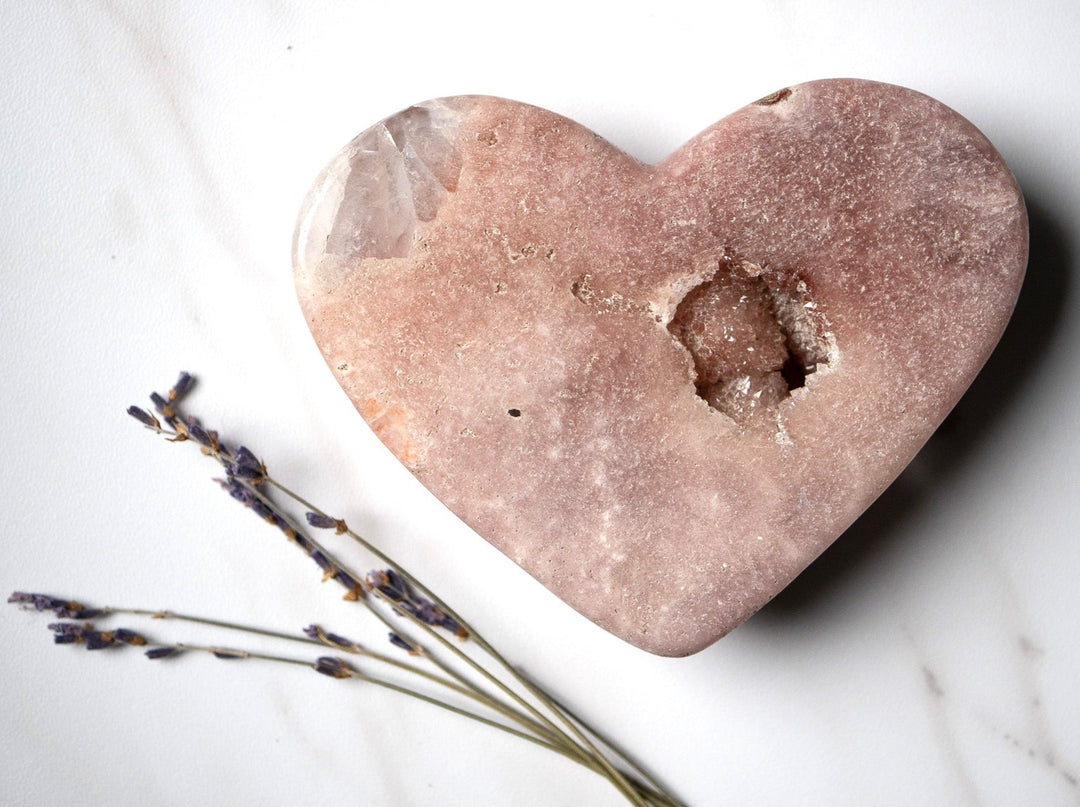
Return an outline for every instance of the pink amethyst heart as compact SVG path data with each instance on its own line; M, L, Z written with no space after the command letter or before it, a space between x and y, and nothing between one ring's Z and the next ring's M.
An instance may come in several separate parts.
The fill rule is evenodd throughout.
M716 123L656 166L642 164L571 120L538 108L492 97L462 96L415 105L358 135L324 170L306 200L295 237L295 273L300 302L317 344L345 391L383 442L456 514L565 601L608 631L655 654L685 655L702 649L747 619L810 563L891 483L945 417L986 360L1010 316L1027 265L1027 220L1021 192L1001 156L972 124L932 98L900 87L859 80L823 80L783 89Z

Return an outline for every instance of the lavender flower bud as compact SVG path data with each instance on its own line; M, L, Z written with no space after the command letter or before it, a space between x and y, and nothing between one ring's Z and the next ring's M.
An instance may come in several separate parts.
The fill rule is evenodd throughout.
M54 644L69 644L82 641L83 637L84 627L76 623L52 623L47 626L54 634Z
M217 480L222 487L235 499L245 506L251 507L256 498L253 492L233 478L225 480Z
M362 591L362 587L359 582L344 570L338 569L335 576L336 580L347 589L351 592L357 592L357 597Z
M188 422L188 432L191 437L205 447L209 448L213 448L215 443L210 434L196 421L193 419Z
M275 513L272 518L273 523L290 539L295 539L295 531L287 518L283 515L279 513Z
M331 571L334 567L331 561L327 558L325 554L318 550L315 550L309 555L325 573Z
M227 473L231 476L254 481L261 481L266 475L266 467L246 446L240 446L237 450L234 457L235 462L226 467Z
M384 570L374 570L368 574L368 583L394 602L403 602L411 598L412 594L411 590L404 578L392 568Z
M64 623L51 623L47 625L48 629L59 635L81 636L84 630L84 626L77 623L66 622Z
M66 607L69 603L59 598L54 597L37 593L15 592L8 597L8 603L15 603L30 604L38 611L52 610L59 608Z
M176 413L168 401L156 392L152 392L150 398L157 412L163 416L172 425L175 421Z
M411 654L416 655L421 652L418 646L415 645L394 632L389 632L389 641L394 645L405 650Z
M177 381L169 392L169 401L176 401L186 396L193 386L195 382L195 378L187 372L181 372Z
M59 618L80 619L90 619L98 616L103 612L99 609L88 608L77 602L38 593L14 592L8 598L9 603L30 604L38 611L52 610Z
M337 678L349 678L354 671L346 662L341 659L332 657L320 657L313 666L316 671L322 674Z
M236 660L248 658L248 654L243 651L224 648L216 648L211 651L215 657L224 660Z
M309 525L315 528L328 529L336 528L338 524L338 520L321 513L308 512L304 515Z
M76 602L67 602L53 609L57 616L62 618L79 619L91 619L99 616L104 612L100 609L87 608Z
M85 629L82 634L82 638L85 644L86 650L95 650L104 649L113 646L116 642L114 635L110 632L103 632L91 629Z
M253 496L250 508L261 518L268 521L273 521L275 514L264 502Z
M156 647L146 651L145 654L147 658L153 660L162 659L177 655L181 652L178 648L170 646L163 646L161 647Z
M148 427L157 429L160 428L160 422L152 415L137 406L131 406L127 409L127 413Z
M114 631L114 636L117 641L133 646L144 646L148 641L143 636L132 630L122 628Z

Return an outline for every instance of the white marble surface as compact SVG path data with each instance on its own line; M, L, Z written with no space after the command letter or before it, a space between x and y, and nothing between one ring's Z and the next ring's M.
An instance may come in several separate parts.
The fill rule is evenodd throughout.
M195 453L154 440L123 412L187 368L203 379L192 405L213 424L253 445L281 476L346 516L441 591L527 669L640 756L690 805L1064 805L1080 803L1080 543L1077 539L1080 426L1078 243L1080 228L1080 115L1075 93L1080 6L1066 2L813 3L663 4L604 13L582 3L511 4L242 3L45 2L5 4L0 12L0 229L4 527L0 587L78 596L93 601L183 609L291 628L321 619L345 632L353 615L292 548L215 490L211 469ZM293 299L289 250L295 212L316 171L356 131L417 100L466 91L511 96L576 118L642 159L655 160L725 113L790 82L852 75L904 84L936 96L973 120L1000 147L1026 191L1032 215L1032 263L1016 317L985 373L907 473L834 548L763 612L709 650L685 660L653 658L612 639L571 612L442 509L376 444L321 362ZM393 696L293 670L191 658L154 666L127 652L92 654L51 646L44 619L6 605L0 612L0 802L13 805L284 805L352 802L385 805L617 805L621 800L604 782L556 758Z

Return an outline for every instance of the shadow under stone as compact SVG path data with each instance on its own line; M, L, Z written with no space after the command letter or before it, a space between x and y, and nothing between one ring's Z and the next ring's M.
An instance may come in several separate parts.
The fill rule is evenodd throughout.
M797 578L753 617L748 624L791 620L805 616L848 583L877 556L887 551L905 523L924 505L928 493L948 485L949 476L964 465L979 443L994 434L995 424L1014 405L1048 353L1065 311L1075 270L1073 249L1063 227L1039 203L1027 198L1030 240L1027 274L1012 317L995 351L963 397L910 465L864 514Z

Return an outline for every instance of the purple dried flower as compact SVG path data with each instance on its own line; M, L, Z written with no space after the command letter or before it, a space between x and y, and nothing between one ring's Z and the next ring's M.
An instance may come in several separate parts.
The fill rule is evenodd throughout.
M86 627L77 623L66 622L64 623L50 623L46 627L58 635L69 635L79 637Z
M224 489L235 499L245 506L249 508L256 499L253 492L233 478L223 480L217 480L223 489Z
M127 410L128 414L138 420L146 426L151 428L160 429L160 423L157 418L137 406L130 406Z
M421 651L419 647L405 639L395 632L389 632L389 641L394 645L408 652L413 655L417 655L421 653Z
M31 604L37 611L51 610L57 607L64 606L66 602L58 598L43 594L22 592L13 592L8 599L8 603L14 603Z
M326 631L320 626L314 624L304 628L304 633L310 637L321 641L327 644L346 650L355 652L360 650L360 645L353 641L340 635Z
M140 634L131 630L122 628L114 631L114 636L117 641L133 646L142 646L147 644L147 640Z
M356 643L338 634L326 632L324 635L324 640L329 643L345 649L353 649L357 647Z
M195 419L189 419L187 424L189 435L203 446L209 448L214 448L216 444L216 440L212 439L210 433L205 430Z
M37 611L51 610L59 605L63 604L63 600L46 595L18 591L12 593L7 600L8 603L27 604L32 605Z
M344 649L355 649L359 646L354 642L338 634L326 632L323 638L328 643Z
M324 572L331 572L335 568L332 562L328 559L324 553L318 550L316 550L310 553L310 557L322 568Z
M349 573L341 569L337 569L335 579L342 585L351 592L355 592L358 598L362 594L363 589L360 583Z
M435 604L423 598L417 598L417 603L413 612L417 618L429 625L441 627L464 638L466 632L462 626Z
M82 641L83 637L84 627L76 623L52 623L47 626L54 634L54 643L59 644L68 644Z
M172 426L176 416L175 411L168 401L156 392L151 392L150 398L157 412L167 419Z
M273 522L275 518L275 512L264 502L253 495L253 500L249 506L261 519L268 521Z
M409 613L426 624L446 629L464 640L468 635L466 629L432 601L415 593L404 577L392 569L372 571L368 577L369 584L395 603L400 609Z
M211 651L215 657L224 660L236 660L248 658L248 654L243 651L224 648L216 648Z
M169 392L168 396L170 401L176 401L186 396L193 386L195 382L195 378L187 372L181 372L177 381Z
M95 650L104 649L112 646L117 643L113 632L103 632L91 629L83 630L82 637L87 650Z
M145 654L147 658L153 660L162 659L177 655L181 652L180 649L172 646L163 646L161 647L156 647L146 651Z
M272 509L251 490L236 478L231 476L224 480L217 480L220 485L235 499L250 509L264 520L276 523L278 517Z
M341 659L332 657L320 657L313 666L316 671L322 674L337 678L349 678L354 672L351 666Z
M304 515L309 525L316 528L327 529L336 528L338 524L338 520L325 514L312 512L308 512Z
M48 628L54 632L54 642L60 644L81 643L89 650L105 649L126 641L131 644L145 644L145 639L131 631L98 631L89 623L82 624L67 622L49 624ZM126 637L132 637L131 642Z
M413 614L419 619L427 624L434 625L439 624L441 620L446 615L439 608L429 601L425 600L419 600L415 605L413 609Z
M75 623L53 623L48 626L54 633L54 643L65 644L76 642L83 643L88 650L104 649L117 643L113 632L102 632L95 629L91 624L79 625Z
M410 587L403 577L393 569L375 570L369 573L368 583L394 602L404 603L411 599L413 595Z
M96 617L103 612L99 609L87 608L78 602L43 594L22 592L15 592L8 597L8 603L30 604L38 611L52 610L59 618L78 619L88 619Z
M104 612L100 609L87 608L76 602L68 602L59 607L53 609L57 616L62 618L79 619L91 619L100 616Z
M295 539L296 533L288 519L283 515L279 513L275 513L272 518L274 524L290 539Z
M235 453L234 462L226 467L226 471L229 475L257 482L262 480L266 474L266 467L246 446L240 446Z

